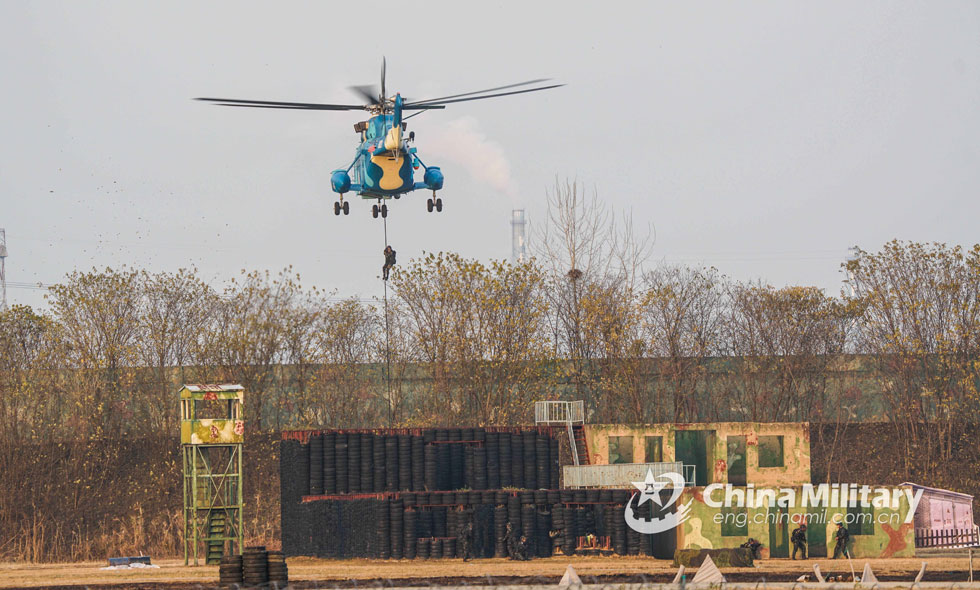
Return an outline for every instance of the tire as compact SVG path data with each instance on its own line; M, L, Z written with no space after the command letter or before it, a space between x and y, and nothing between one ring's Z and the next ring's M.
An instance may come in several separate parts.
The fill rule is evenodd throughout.
M431 198L427 200L427 210L429 213L433 212L434 206L433 200Z
M349 215L349 202L344 202L342 207L344 215Z
M309 454L310 458L309 469L309 487L311 495L321 495L324 493L323 482L323 467L324 445L324 439L322 435L314 435L309 440Z
M348 474L348 434L337 434L335 447L336 493L343 494L350 492Z
M484 490L488 488L487 459L486 448L473 448L472 465L472 472L473 482L472 489L477 490ZM481 500L482 503L482 495Z
M435 205L437 212L441 212L443 208L442 198L438 198L439 199L436 199Z
M373 448L373 460L372 489L375 493L384 491L385 487L386 451L384 436L379 435L374 437Z
M379 209L377 205L376 204L372 206L372 216L373 218L377 218L379 214Z
M397 439L398 449L398 478L399 490L410 490L412 486L411 439L410 435L399 435Z
M448 490L452 488L452 466L450 448L450 444L436 444L437 458L437 480L438 484L437 489L442 490Z
M335 215L339 216L341 211L341 206L339 202L334 202L334 211Z
M359 490L363 493L369 493L374 491L374 484L373 480L374 474L374 452L375 438L373 434L365 433L360 435L360 479L361 485Z
M385 446L386 460L385 469L386 491L394 491L398 490L398 440L396 435L389 435L385 437Z
M405 558L414 560L417 556L417 518L418 512L411 510L404 511L403 522L403 528L404 550Z
M512 486L512 466L511 443L511 433L498 433L499 476L499 488L507 488Z
M424 488L429 491L434 491L439 489L438 482L437 457L437 446L432 444L424 446Z
M323 484L324 494L337 494L336 463L335 459L337 438L335 433L328 433L324 435L323 460Z
M413 436L410 438L411 454L411 477L412 483L411 488L415 491L423 491L425 488L425 459L424 442L422 436Z
M349 493L357 493L361 491L361 438L359 434L348 434L348 454L347 458L348 476Z
M559 446L558 438L552 436L549 440L549 468L550 474L549 478L550 484L550 488L556 490L560 488Z
M443 540L443 552L442 554L444 558L455 558L457 555L457 545L455 537L450 537Z
M537 479L537 435L533 432L525 432L523 436L524 466L524 487L532 490L538 488Z
M499 442L499 435L496 433L486 433L485 443L487 468L487 488L495 490L500 488L500 465Z

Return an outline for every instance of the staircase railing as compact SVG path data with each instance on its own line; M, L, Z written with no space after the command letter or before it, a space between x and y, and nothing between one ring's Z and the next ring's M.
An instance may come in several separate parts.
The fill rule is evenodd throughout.
M535 402L535 424L565 425L569 440L573 464L577 466L580 462L574 431L574 424L584 424L584 401L543 401Z

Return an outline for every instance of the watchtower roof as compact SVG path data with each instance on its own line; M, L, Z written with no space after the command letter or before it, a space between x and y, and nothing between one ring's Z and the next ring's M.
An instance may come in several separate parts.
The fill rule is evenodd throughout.
M208 397L216 399L241 399L243 396L244 387L238 384L186 384L180 389L179 394L181 399L204 399Z

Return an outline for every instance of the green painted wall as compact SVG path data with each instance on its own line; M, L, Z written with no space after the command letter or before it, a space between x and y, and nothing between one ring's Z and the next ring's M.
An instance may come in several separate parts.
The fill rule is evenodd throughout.
M789 522L785 525L786 535L786 553L774 555L770 535L771 521L765 517L770 514L768 505L744 508L744 532L732 536L732 526L724 527L727 509L708 506L704 500L705 487L686 488L678 503L692 502L690 518L677 528L677 547L684 549L711 548L736 548L751 537L763 542L762 558L788 556L792 549L788 542L788 534L805 518L817 518L808 522L810 551L813 557L824 555L832 556L835 540L836 522L846 519L847 509L802 506L802 486L788 486L796 492L797 503L786 508ZM851 534L849 548L853 558L914 557L914 533L911 522L904 522L909 512L909 503L903 492L894 506L873 507L873 525L871 534ZM903 486L881 486L891 493L911 488ZM775 492L778 488L766 487L755 487L756 493L767 489ZM714 491L713 499L721 500L724 495ZM727 517L731 523L736 517Z

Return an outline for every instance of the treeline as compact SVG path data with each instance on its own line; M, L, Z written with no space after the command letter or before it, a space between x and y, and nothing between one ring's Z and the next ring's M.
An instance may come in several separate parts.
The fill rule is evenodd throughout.
M299 427L403 426L449 424L514 424L529 420L534 399L585 399L590 422L712 421L717 420L836 422L854 419L856 405L871 400L913 440L924 427L946 454L956 421L977 421L980 368L980 245L967 252L946 246L893 242L877 253L862 252L847 265L854 296L831 296L814 287L776 287L730 280L713 269L666 266L629 278L619 269L586 272L552 267L536 258L522 264L468 260L453 254L427 255L393 271L388 304L336 298L302 284L288 268L276 277L253 271L217 291L192 271L154 274L135 270L76 271L50 290L47 311L15 306L0 315L0 418L5 442L177 433L176 387L182 382L237 382L246 386L248 427L260 431ZM854 354L860 354L861 373L854 372Z

